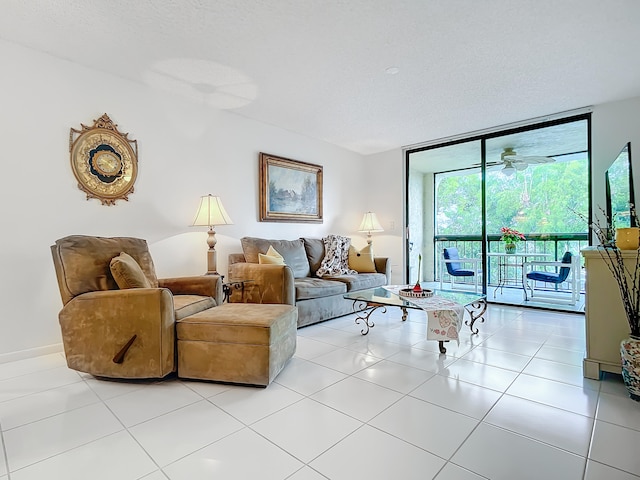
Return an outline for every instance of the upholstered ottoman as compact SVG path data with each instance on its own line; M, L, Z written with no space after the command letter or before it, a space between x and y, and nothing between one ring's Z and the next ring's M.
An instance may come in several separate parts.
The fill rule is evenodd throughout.
M176 323L178 364L178 376L182 378L198 379L263 386L267 386L275 378L295 352L296 348L297 322L297 308L291 305L230 303L217 306L182 319Z

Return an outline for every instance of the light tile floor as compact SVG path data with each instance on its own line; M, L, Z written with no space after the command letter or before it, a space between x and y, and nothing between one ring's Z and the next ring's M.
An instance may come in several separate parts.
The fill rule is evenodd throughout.
M444 480L501 479L624 480L640 478L640 404L629 399L620 376L608 374L602 381L584 380L581 367L585 342L583 315L491 305L477 336L463 328L460 345L449 342L447 355L439 355L437 343L424 340L425 313L411 310L408 321L402 323L399 310L373 314L376 326L364 337L352 315L298 330L298 353L267 389L178 380L175 376L161 381L105 381L67 369L61 353L0 365L0 480L72 479L165 480L233 479L346 480L431 479Z

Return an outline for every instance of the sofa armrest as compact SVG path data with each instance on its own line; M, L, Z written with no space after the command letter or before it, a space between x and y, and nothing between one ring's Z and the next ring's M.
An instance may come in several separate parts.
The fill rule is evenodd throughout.
M135 288L133 289L89 292L75 297L64 306L59 314L59 318L67 363L70 368L100 376L116 378L160 378L174 371L174 358L175 322L172 293L165 288ZM136 337L124 354L120 364L113 360L134 336Z
M245 257L243 253L233 253L228 255L228 265L231 265L237 263L242 263L246 262Z
M388 257L375 257L374 262L377 273L384 273L386 276L387 284L391 284L391 264Z
M223 301L222 276L218 275L201 275L203 276L180 277L172 278L158 279L159 287L163 288L167 288L175 295L197 295L213 297L217 305L221 305Z
M229 265L229 282L252 280L245 284L242 292L233 288L229 302L261 303L295 305L295 289L293 271L287 265L278 265L258 264L241 262Z

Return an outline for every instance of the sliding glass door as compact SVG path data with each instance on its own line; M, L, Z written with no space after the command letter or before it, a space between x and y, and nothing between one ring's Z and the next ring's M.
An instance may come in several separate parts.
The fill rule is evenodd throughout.
M527 300L523 280L523 264L527 259L504 261L505 243L502 239L504 229L511 229L523 234L526 240L517 244L517 254L537 255L539 259L558 260L567 250L578 256L580 249L588 244L588 230L580 215L588 218L590 211L589 114L581 116L496 132L465 139L413 149L406 152L407 278L409 284L418 280L418 258L422 256L420 280L440 288L474 290L477 282L489 301L512 304L522 304ZM444 250L454 248L462 261L457 267L474 272L459 276L448 267L452 262L445 261ZM561 284L550 287L557 292L569 287Z

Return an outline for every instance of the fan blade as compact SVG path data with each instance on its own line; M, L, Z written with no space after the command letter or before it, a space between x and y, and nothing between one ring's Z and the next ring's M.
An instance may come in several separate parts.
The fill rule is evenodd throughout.
M503 164L503 162L499 161L496 161L492 162L488 162L486 163L486 167L491 167L500 165L501 167ZM470 166L474 167L480 167L481 165L481 163L475 163Z
M504 156L504 160L513 163L519 162L517 163L523 162L529 164L538 164L555 162L555 159L553 157L537 156L512 155L511 155L507 155L509 156Z
M530 157L526 157L526 163L533 164L539 164L550 163L555 162L555 158L551 157L537 156L534 156Z

